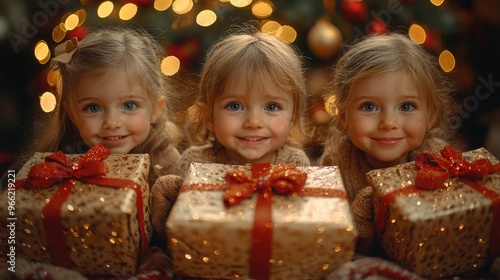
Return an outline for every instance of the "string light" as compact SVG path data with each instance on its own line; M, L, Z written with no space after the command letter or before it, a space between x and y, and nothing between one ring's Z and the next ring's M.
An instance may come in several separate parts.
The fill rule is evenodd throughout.
M70 31L77 27L79 22L79 19L77 15L73 14L70 14L66 19L64 23L66 30Z
M245 7L251 4L252 0L229 0L230 4L234 6L234 7L241 8Z

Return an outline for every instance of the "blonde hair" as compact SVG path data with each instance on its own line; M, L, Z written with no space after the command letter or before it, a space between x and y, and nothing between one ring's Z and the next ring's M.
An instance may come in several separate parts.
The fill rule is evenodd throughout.
M53 61L54 65L59 69L60 73L56 87L57 97L57 108L50 116L49 123L42 123L39 140L33 151L48 152L71 149L78 153L84 152L80 147L85 146L78 130L71 121L69 114L73 113L76 96L76 87L81 78L90 75L99 75L110 72L119 67L123 68L131 75L136 75L142 82L152 103L154 110L158 110L156 105L157 101L172 93L170 82L166 80L166 76L160 72L160 62L163 55L163 50L157 41L145 30L129 27L107 27L92 31L79 43L69 62L65 63ZM173 142L171 135L177 135L176 127L169 125L169 109L165 105L161 112L153 111L159 116L153 124L146 140L140 145L134 148L130 153L149 153L153 163L157 161L157 151L163 150ZM68 113L63 107L64 102L68 104L67 109Z
M231 81L245 79L249 86L254 85L256 79L261 81L265 79L276 85L280 89L293 95L294 105L293 123L301 133L304 119L303 113L306 105L306 88L305 84L303 62L296 48L281 41L275 36L257 31L250 27L245 27L225 36L212 46L207 54L202 68L199 86L199 95L195 104L199 105L207 110L206 114L212 114L214 103L217 97L222 94L226 87ZM199 145L206 143L211 140L209 132L207 131L201 118L196 118L188 121L187 126L192 144ZM289 142L296 144L291 137L289 137Z
M333 69L332 80L328 85L324 96L325 100L333 95L334 102L332 111L336 113L331 120L332 129L325 142L325 150L334 149L340 139L346 135L339 123L337 116L346 112L350 104L349 93L356 82L369 77L384 74L390 72L406 74L416 87L418 92L425 98L431 115L435 114L436 118L433 126L427 133L426 138L436 137L446 139L453 135L453 127L450 121L456 112L455 105L452 94L457 88L455 83L440 69L436 58L430 53L412 41L408 36L398 33L390 33L381 35L369 35L351 45L339 59Z

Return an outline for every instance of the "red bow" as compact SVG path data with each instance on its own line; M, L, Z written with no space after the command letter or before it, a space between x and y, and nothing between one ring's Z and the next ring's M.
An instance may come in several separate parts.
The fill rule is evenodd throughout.
M27 188L46 188L50 187L56 183L60 183L68 179L75 179L86 182L93 183L95 179L104 176L107 171L107 164L101 160L107 157L110 153L109 149L99 144L94 146L76 162L70 160L63 152L59 151L46 157L45 162L34 165L28 173L28 183Z
M229 186L223 198L224 202L226 206L232 206L236 205L246 198L250 197L254 193L264 189L269 188L280 194L291 194L300 192L305 184L308 175L304 172L297 170L295 166L283 165L278 165L272 168L268 165L265 165L258 176L248 174L242 171L232 172L226 173L225 180Z
M75 162L70 160L63 152L59 151L46 157L44 162L33 166L28 173L28 178L16 182L16 188L27 189L48 188L57 183L60 183L56 192L47 205L43 208L42 213L44 220L43 224L45 233L50 249L53 261L56 265L68 268L72 268L73 264L67 249L62 241L66 239L63 227L61 221L61 207L70 195L75 181L79 180L90 184L94 184L106 187L119 188L128 188L134 190L137 196L138 218L140 227L141 247L143 254L146 250L148 245L147 235L144 226L143 200L141 190L134 181L117 178L106 178L107 166L102 160L112 153L104 145L96 144L90 148L88 152L83 155Z
M491 162L486 159L481 159L471 162L465 161L462 157L462 153L457 149L449 145L447 145L440 151L441 155L429 151L425 151L417 155L415 162L416 166L419 170L415 182L416 187L427 190L433 190L442 186L444 181L452 176L474 180L479 179L484 176L491 173L500 172L500 164L493 165Z

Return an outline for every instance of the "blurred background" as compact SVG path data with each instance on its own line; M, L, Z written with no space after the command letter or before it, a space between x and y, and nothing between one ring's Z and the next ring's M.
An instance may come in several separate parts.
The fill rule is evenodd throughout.
M484 146L500 159L500 46L498 38L500 34L500 1L493 0L240 0L113 0L0 0L0 166L2 173L34 138L30 130L40 115L51 114L56 100L51 88L55 77L48 67L55 45L72 37L84 38L89 28L107 25L140 25L154 35L164 47L166 54L162 71L176 81L181 95L172 101L177 122L181 124L188 114L203 56L208 48L231 25L251 21L266 30L277 30L280 38L298 47L308 65L308 89L312 95L309 106L312 139L305 147L313 159L321 153L321 142L329 116L322 98L322 87L329 77L330 70L343 46L365 35L398 30L409 33L411 38L439 58L441 67L458 82L460 88L455 97L460 110L460 119L453 120L462 149L469 150Z

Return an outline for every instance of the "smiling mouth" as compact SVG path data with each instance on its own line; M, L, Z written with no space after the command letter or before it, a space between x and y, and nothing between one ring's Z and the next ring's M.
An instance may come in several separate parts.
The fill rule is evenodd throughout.
M268 138L262 137L238 137L241 139L247 141L261 141L266 139Z
M127 136L115 136L111 137L103 137L103 139L111 141L114 141L122 139L126 137Z

